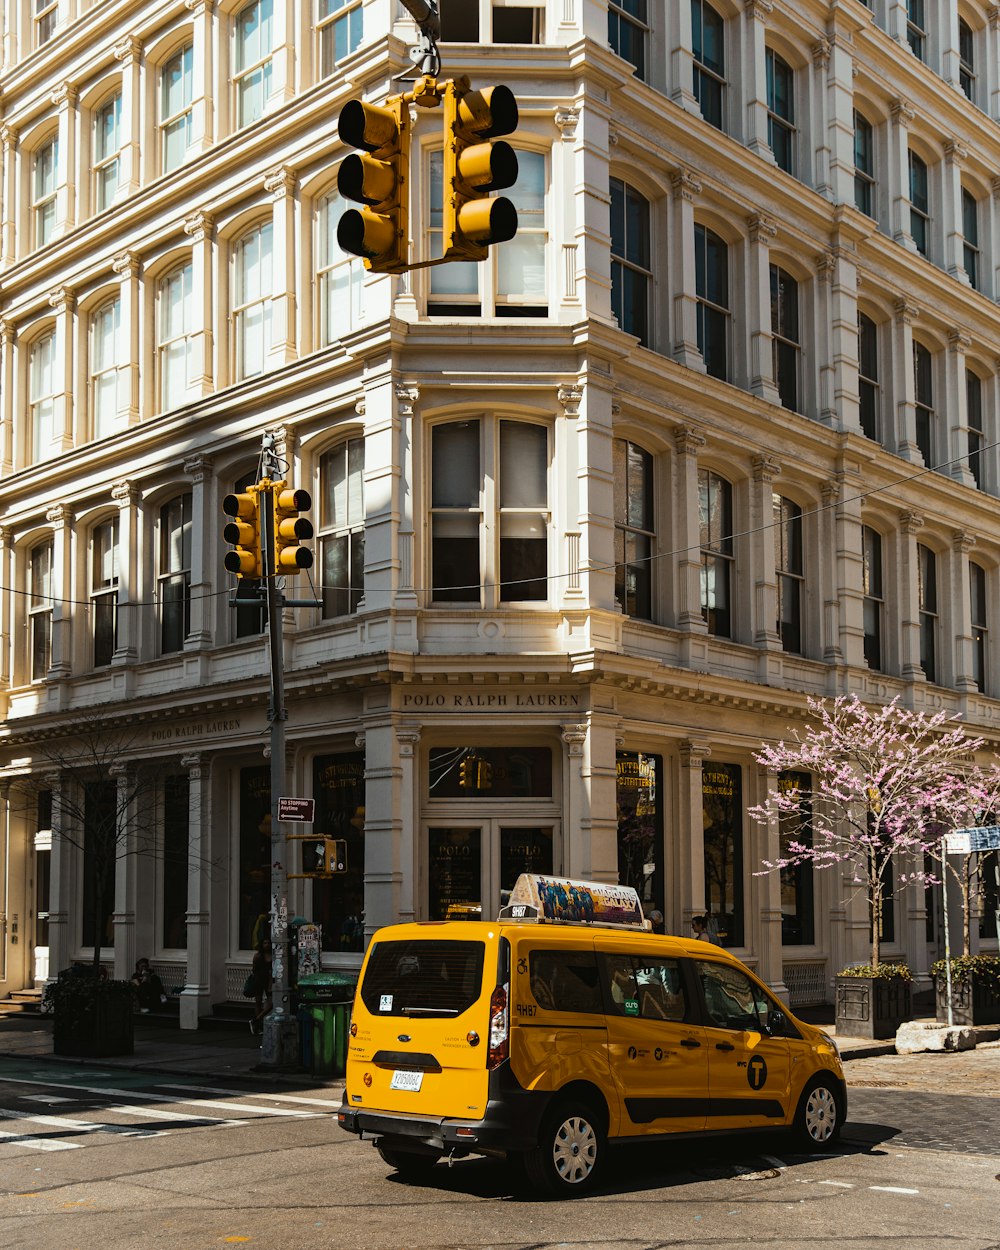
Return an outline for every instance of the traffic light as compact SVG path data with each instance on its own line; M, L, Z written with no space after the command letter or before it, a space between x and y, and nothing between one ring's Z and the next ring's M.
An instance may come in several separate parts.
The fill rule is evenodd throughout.
M346 839L338 839L327 837L321 837L307 843L312 852L313 862L304 864L305 872L309 875L323 875L347 872L347 846Z
M384 107L353 99L345 105L339 117L338 132L342 142L363 151L349 154L341 163L338 173L338 189L343 198L360 202L365 207L345 211L338 225L338 243L344 251L364 258L366 268L379 272L400 273L406 271L408 256L408 169L410 120L408 103L401 96L391 98Z
M311 568L313 564L313 553L299 544L313 537L313 527L310 519L297 515L311 507L311 497L306 490L286 488L283 483L276 483L274 490L273 512L274 516L274 567L276 573L294 573L299 570Z
M459 767L459 784L461 788L469 789L476 788L475 775L475 758L471 756L467 756L461 760Z
M260 522L257 491L252 490L244 493L227 494L223 501L223 512L234 519L224 525L223 534L224 540L233 546L234 550L227 552L224 558L224 568L242 578L260 579L264 574L261 547Z
M472 91L466 78L444 84L443 232L444 256L452 259L485 260L489 245L514 239L517 229L517 212L512 202L504 197L491 198L489 192L515 185L518 175L517 156L506 141L492 142L495 136L512 133L518 126L518 106L510 88L500 85Z

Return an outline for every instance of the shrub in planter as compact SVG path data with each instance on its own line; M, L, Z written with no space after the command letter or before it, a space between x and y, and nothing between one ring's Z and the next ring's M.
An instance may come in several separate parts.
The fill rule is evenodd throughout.
M907 965L880 963L876 965L853 965L842 970L835 979L836 992L835 1025L838 1035L878 1039L894 1037L899 1025L912 1017L911 976Z
M993 1024L1000 1023L1000 955L957 956L951 960L952 1002L952 1023L965 1025ZM938 1021L947 1021L947 964L945 960L937 960L932 967L936 996L936 1017Z
M102 1057L133 1053L133 1032L134 988L128 980L97 979L81 970L69 970L48 986L43 997L43 1007L53 1014L53 1052L59 1054L86 1057Z

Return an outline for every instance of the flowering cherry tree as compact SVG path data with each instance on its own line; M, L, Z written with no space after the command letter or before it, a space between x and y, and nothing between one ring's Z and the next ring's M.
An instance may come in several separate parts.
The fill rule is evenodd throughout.
M900 874L899 882L935 880L924 868L925 855L938 855L942 829L956 827L976 804L969 794L981 772L969 757L984 741L969 736L955 723L959 717L941 712L931 716L900 706L897 698L887 705L868 707L856 695L829 700L809 699L809 710L817 722L794 734L794 740L765 746L754 756L761 766L779 773L800 772L811 775L812 786L807 792L794 785L781 787L749 812L759 823L780 817L784 836L780 858L764 861L765 872L809 862L821 869L840 864L851 865L856 883L867 891L872 923L871 967L879 965L881 920L892 856L903 853L917 865L909 874Z

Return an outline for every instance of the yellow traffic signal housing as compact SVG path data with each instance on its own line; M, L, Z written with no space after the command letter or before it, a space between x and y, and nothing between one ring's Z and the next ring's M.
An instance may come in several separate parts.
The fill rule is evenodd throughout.
M325 838L325 872L333 874L347 872L347 844L346 839Z
M348 154L341 163L338 173L338 188L343 198L359 202L365 207L345 211L338 225L338 243L344 251L364 258L365 267L377 272L400 273L406 271L408 256L408 171L410 124L408 103L401 97L393 97L384 107L353 99L344 106L338 122L338 133L343 142L362 151Z
M518 214L512 202L504 197L490 197L489 192L515 185L518 173L517 157L511 145L503 141L491 142L495 136L512 133L518 126L518 107L510 88L499 85L472 91L466 78L444 85L443 235L445 258L478 261L486 258L488 246L515 238Z
M262 558L258 496L256 490L226 495L223 501L223 512L233 519L224 526L223 539L235 548L225 554L224 561L225 569L241 578L259 579L265 575Z
M299 570L311 568L313 564L313 553L299 544L313 537L313 528L311 520L298 514L311 508L311 497L306 490L286 488L283 483L276 483L273 496L274 534L274 567L276 573L294 573Z

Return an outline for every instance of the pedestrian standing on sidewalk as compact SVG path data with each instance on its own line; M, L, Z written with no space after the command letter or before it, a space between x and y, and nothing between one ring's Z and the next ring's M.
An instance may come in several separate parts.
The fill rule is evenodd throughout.
M255 1013L250 1022L250 1032L255 1035L262 1031L262 1020L272 1009L272 968L273 952L270 938L266 937L259 942L253 958L251 973L254 984Z

